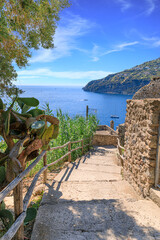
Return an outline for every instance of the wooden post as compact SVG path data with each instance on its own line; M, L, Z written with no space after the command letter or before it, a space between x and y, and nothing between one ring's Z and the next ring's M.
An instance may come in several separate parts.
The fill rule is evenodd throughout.
M68 157L68 161L71 162L71 153L70 150L71 152L71 142L69 142L68 145L68 152L70 152L70 155L69 153Z
M81 142L82 150L82 156L84 153L84 142L83 138Z
M110 126L113 130L114 128L114 121L112 119L110 122Z
M86 119L87 121L88 117L89 108L87 104L86 109Z
M17 219L17 218L23 211L23 183L22 181L14 188L13 192L14 200L14 207L15 219ZM16 234L14 238L12 239L17 240L24 240L24 225L22 224Z
M90 149L90 136L89 138L89 142L88 145L89 143L88 148L88 152Z
M46 169L43 174L43 182L44 184L47 183L47 169ZM46 166L47 164L47 153L46 153L43 158L43 165Z

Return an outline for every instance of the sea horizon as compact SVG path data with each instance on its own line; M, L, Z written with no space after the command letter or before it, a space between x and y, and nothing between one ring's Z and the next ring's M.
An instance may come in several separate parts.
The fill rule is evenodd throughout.
M40 108L45 106L46 103L49 103L50 109L52 109L54 114L56 115L56 110L61 109L63 113L67 113L70 117L74 117L77 115L86 116L86 106L89 105L89 114L95 114L99 120L99 124L103 124L110 125L111 115L116 115L120 118L114 120L115 124L115 128L117 126L125 121L126 107L126 100L132 98L132 95L127 95L98 93L88 92L84 91L81 87L69 86L48 86L35 85L37 86L29 85L21 85L20 87L25 92L20 95L22 97L33 97L37 98L40 102Z

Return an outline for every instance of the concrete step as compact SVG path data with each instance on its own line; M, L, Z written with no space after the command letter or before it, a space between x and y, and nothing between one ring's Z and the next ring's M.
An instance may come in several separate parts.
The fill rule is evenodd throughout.
M76 169L83 170L93 171L100 172L105 173L103 172L110 173L116 173L120 174L122 169L121 167L117 166L112 166L114 165L109 166L98 164L90 164L86 162L87 163L82 163L78 165Z
M43 197L42 204L46 204L50 202L58 202L71 200L76 201L80 201L84 200L89 201L94 199L98 200L99 199L131 199L131 198L136 200L141 198L134 192L134 191L132 187L130 186L128 182L124 181L120 181L116 182L64 182L60 183L56 182L51 186L47 186Z
M117 173L105 172L99 172L90 170L72 169L64 169L55 177L55 181L62 182L66 181L71 182L84 182L93 181L91 182L100 181L104 181L109 182L115 181L122 180L122 176L121 175Z
M160 222L159 224L160 213L159 208L153 202L144 200L135 201L129 200L131 201L110 199L100 199L102 200L82 201L68 201L56 203L54 201L47 204L42 204L39 209L36 222L34 228L31 240L95 240L120 240L124 239L129 240L129 239L136 240L149 240L160 239ZM152 209L152 213L148 211Z
M109 165L113 166L117 165L117 159L115 155L111 155L109 158L108 156L102 157L97 157L99 156L94 157L92 156L86 159L83 159L79 160L79 163L95 164L106 166L110 166Z
M47 185L36 219L32 235L31 240L112 240L160 240L160 214L159 207L150 200L142 199L136 194L134 190L128 182L122 180L121 169L120 167L116 166L116 153L115 148L110 148L99 147L82 159L70 164L57 175L51 186Z

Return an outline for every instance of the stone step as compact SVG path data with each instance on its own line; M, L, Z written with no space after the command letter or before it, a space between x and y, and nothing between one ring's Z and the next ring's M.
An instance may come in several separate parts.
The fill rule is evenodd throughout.
M134 195L133 192L134 192L131 186L125 181L120 181L116 182L64 182L60 183L56 182L53 185L46 188L45 193L43 197L42 204L46 204L50 202L66 201L71 200L76 201L80 201L84 200L89 201L95 199L128 199L133 198L137 200L140 197L135 193Z
M35 224L31 240L101 240L99 239L108 240L120 240L124 239L129 240L129 239L136 240L149 240L160 239L159 223L160 213L159 208L153 202L144 200L135 201L131 200L130 201L114 199L100 199L102 200L82 201L68 201L56 203L54 201L47 204L42 204L39 209L37 217L38 220ZM152 213L147 210L153 210Z
M72 169L66 168L68 169L64 169L55 177L55 181L61 182L68 181L82 182L95 181L104 181L108 182L109 181L117 181L122 179L122 177L121 175L117 173L105 172L101 172L88 170L74 169L70 168Z
M86 162L87 163L83 163L79 164L76 168L75 166L75 169L85 170L92 171L101 172L112 173L116 173L120 174L122 169L121 167L117 166L112 166L114 165L109 166L98 164L89 164Z

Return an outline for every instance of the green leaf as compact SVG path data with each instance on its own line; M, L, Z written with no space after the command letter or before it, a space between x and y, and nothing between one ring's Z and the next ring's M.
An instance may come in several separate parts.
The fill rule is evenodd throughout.
M42 128L36 131L36 134L39 139L41 139L42 135L43 135L46 128L45 124Z
M54 139L56 139L59 133L59 126L58 125L54 125L54 131L52 137Z
M4 121L4 129L7 136L9 134L10 124L10 120L11 116L10 113L10 109L8 109L8 110L2 113L2 114Z
M11 212L9 210L3 209L4 210L0 210L0 217L6 229L8 230L13 223L14 219L13 221L13 216Z
M42 137L42 141L43 145L47 145L50 141L52 138L54 131L54 126L53 125L49 125L51 126L47 128L44 133Z
M17 102L21 109L23 108L24 104L18 97Z
M16 100L23 102L21 103L28 105L26 106L35 107L39 105L39 103L38 99L37 99L33 97L31 98L19 98ZM22 107L23 109L23 106Z
M22 113L26 113L31 107L26 105L25 103L22 109Z
M26 224L35 219L36 218L37 210L36 209L32 207L33 208L28 208L26 214L26 218L24 220L24 224Z
M23 118L25 121L25 118L29 118L33 116L32 115L28 113L20 113L13 111L15 115L17 115L20 119L21 117L23 121Z
M5 168L6 167L2 166L0 168L0 183L1 185L4 181L6 177L5 174Z
M19 99L17 99L18 104L20 107L22 111L22 113L25 113L32 107L27 105Z
M4 105L2 99L0 97L0 109L4 109Z
M39 115L44 114L44 111L39 109L33 109L27 112L28 113L32 115L32 117L37 117Z
M1 203L0 211L1 210L5 209L5 204L3 200Z
M35 122L31 125L32 130L33 129L38 129L42 128L45 124L45 122L43 121L37 121Z

